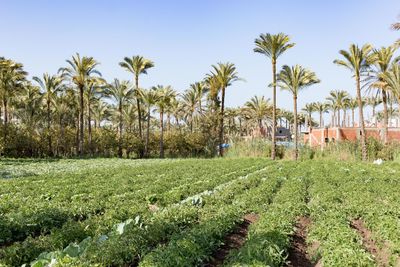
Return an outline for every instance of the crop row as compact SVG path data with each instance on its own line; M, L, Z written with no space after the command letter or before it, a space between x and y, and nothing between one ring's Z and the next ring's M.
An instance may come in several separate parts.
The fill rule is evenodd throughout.
M85 262L89 264L101 263L103 265L120 265L134 262L140 258L158 243L169 239L169 236L175 237L181 235L182 227L177 225L171 228L166 227L170 219L163 217L159 224L154 224L154 220L162 214L166 212L172 217L188 209L192 209L195 203L198 207L197 218L182 219L182 222L191 222L185 226L190 226L187 231L195 231L192 229L203 229L204 223L208 222L213 225L213 219L216 214L224 214L219 218L226 217L226 220L220 220L225 223L230 217L234 220L240 220L239 209L229 209L235 199L239 196L258 187L264 181L261 176L265 175L266 171L261 171L256 173L249 175L244 179L239 179L234 183L230 183L226 187L211 194L203 196L199 201L191 203L186 201L180 205L174 205L155 213L153 217L148 221L143 223L140 228L136 223L126 230L123 235L110 235L108 239L101 242L92 242L91 244L79 258L78 262ZM272 185L277 183L277 179L268 178L268 188L275 188ZM162 224L163 219L166 223L166 226ZM220 234L224 234L222 230ZM61 259L62 262L66 259Z
M277 194L272 203L261 215L259 221L250 226L248 237L244 245L237 251L232 251L227 261L223 266L279 266L284 265L287 257L287 251L290 245L291 236L294 231L294 225L298 217L306 213L307 184L307 180L302 174L305 170L300 168L292 169L290 177L287 178L281 189Z
M342 163L334 163L324 164L320 162L319 164L310 166L312 183L309 190L312 197L309 204L312 226L309 232L308 241L310 247L315 247L312 253L314 257L314 261L320 261L325 266L375 266L372 257L363 247L361 237L355 230L350 227L351 219L347 211L347 205L344 194L344 190L352 178L350 174L355 171L345 167L346 165Z
M163 179L157 179L158 183L152 183L133 192L127 191L124 197L111 197L102 201L107 204L107 208L104 213L88 217L84 220L68 220L60 227L55 227L50 230L50 234L45 233L37 237L29 237L22 242L17 242L13 245L4 248L0 250L0 254L5 261L15 264L29 261L43 251L59 249L71 242L79 240L89 235L93 235L107 231L115 223L134 217L138 214L145 216L150 213L147 205L149 196L154 197L154 193L157 199L163 200L161 204L170 204L179 201L185 196L206 190L224 182L229 181L247 173L259 169L263 165L261 161L247 161L235 167L230 166L227 164L219 165L222 174L218 176L214 176L217 172L211 168L217 165L204 167L195 166L201 170L194 173L188 174L181 165L181 173L168 176L163 176ZM36 225L33 223L30 229L29 225L19 224L22 226L17 228L15 223L9 223L10 228L15 231L15 229L21 229L29 235L32 231L28 232ZM151 176L142 177L152 182ZM115 192L123 194L118 188L114 188ZM86 206L86 202L82 200L79 205ZM203 180L201 183L195 183L199 178ZM9 236L15 237L12 232L8 232ZM209 171L207 172L202 171L203 167ZM50 217L43 216L44 220ZM6 231L3 236L8 236ZM194 166L188 165L188 169ZM124 171L120 176L124 177ZM176 190L177 186L181 190ZM169 196L164 198L164 194ZM65 209L69 208L66 204ZM7 229L7 226L1 229ZM174 194L170 193L174 190Z
M379 259L374 259L381 265L388 265L395 266L399 265L400 249L400 228L398 227L400 215L400 205L399 201L400 195L400 185L398 181L398 174L395 169L390 166L382 166L378 168L365 168L361 166L347 175L346 182L341 189L349 218L361 220L370 232L377 247L379 247L384 251Z
M260 162L250 167L246 162L237 166L230 166L226 164L219 165L219 170L215 170L216 164L205 167L187 164L186 168L174 166L162 174L155 168L148 170L144 175L142 169L121 169L116 176L106 170L99 170L91 176L84 178L73 176L65 176L62 185L52 185L52 179L45 179L51 182L42 187L48 187L46 195L24 195L25 187L20 188L19 195L15 195L11 192L0 196L0 203L2 208L0 221L2 232L0 244L21 240L30 235L36 236L41 233L46 233L55 227L60 227L69 220L82 221L92 216L101 215L117 220L123 220L132 215L132 212L136 212L135 207L144 209L147 198L151 198L160 205L172 203L198 191L214 187L218 183L228 181L236 176L244 174L262 166ZM197 172L186 172L192 170Z

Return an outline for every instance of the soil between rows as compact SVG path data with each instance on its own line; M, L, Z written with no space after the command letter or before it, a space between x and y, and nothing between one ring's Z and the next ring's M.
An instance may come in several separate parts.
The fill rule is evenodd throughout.
M372 232L365 226L364 222L360 219L356 219L351 222L351 227L357 231L362 238L362 241L365 248L368 252L374 256L377 266L382 267L389 266L390 252L389 248L385 243L383 247L384 248L379 248L376 243L372 236Z
M307 232L308 228L311 223L310 218L303 216L297 220L296 226L296 230L292 238L291 246L289 249L289 254L288 259L287 266L292 267L308 267L315 266L311 263L309 255L307 251L307 246L306 242Z
M252 213L248 213L243 218L243 222L237 225L237 227L229 234L225 238L222 246L217 249L212 255L210 261L205 263L203 266L208 267L212 267L221 266L224 262L227 257L232 250L239 249L244 243L248 234L248 229L251 224L255 222L259 219L259 215Z

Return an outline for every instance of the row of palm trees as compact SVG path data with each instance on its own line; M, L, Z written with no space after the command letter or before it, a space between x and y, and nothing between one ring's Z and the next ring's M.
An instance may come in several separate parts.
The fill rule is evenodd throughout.
M125 70L131 73L133 77L132 81L121 81L117 79L110 83L103 79L98 69L99 62L91 57L81 57L78 53L67 61L67 66L59 69L56 75L44 74L42 78L34 77L33 82L28 80L22 64L0 57L0 97L2 102L3 126L3 145L7 146L9 120L13 118L18 123L23 121L30 134L36 128L40 128L46 137L50 154L53 150L52 126L58 119L62 142L65 126L72 126L76 131L77 149L78 155L83 155L87 139L90 154L94 154L92 128L105 128L109 123L118 130L118 155L123 156L123 133L127 132L137 136L144 146L138 153L139 157L148 156L152 114L154 110L159 116L160 143L159 147L160 157L164 156L163 134L166 123L164 116L167 116L167 128L171 128L171 117L175 118L175 127L180 127L181 122L185 123L188 130L192 133L196 122L200 125L199 118L209 117L213 118L212 127L215 131L220 156L223 156L223 144L225 140L226 118L229 125L236 124L236 119L227 118L227 114L235 114L234 110L225 108L226 90L235 82L241 80L234 64L228 62L212 65L212 70L200 81L192 84L189 89L182 94L178 94L171 86L156 86L149 89L140 88L139 78L155 65L152 61L141 56L126 57L118 64ZM385 143L387 140L388 100L400 98L399 81L400 72L399 61L394 55L398 45L374 49L369 43L360 47L352 43L348 50L339 50L341 57L333 62L350 70L356 85L356 98L350 102L345 91L332 91L327 99L333 110L333 122L341 123L340 111L353 110L358 106L363 160L366 159L365 127L363 109L364 103L360 92L364 86L379 95L384 107ZM315 73L299 65L290 66L285 65L277 72L277 65L279 57L295 45L285 33L277 34L261 34L255 41L254 52L264 55L270 60L272 67L272 83L268 84L268 89L272 87L272 103L262 97L255 97L245 104L244 110L254 113L244 112L239 119L240 126L242 117L246 122L255 121L260 130L264 122L271 126L272 152L271 157L275 160L276 150L276 129L279 113L284 114L276 106L276 87L289 91L293 97L293 126L295 149L294 156L297 160L298 120L297 99L300 91L320 82ZM321 126L325 103L315 103L304 108L310 123L313 110L319 111ZM39 122L44 113L46 120ZM394 24L393 28L398 30L398 24ZM142 135L145 128L146 136ZM111 119L105 119L107 114Z
M324 127L323 114L331 112L331 120L329 125L332 127L356 127L355 112L356 108L358 108L358 102L356 98L351 97L347 91L341 90L332 90L326 98L326 102L317 102L307 103L301 111L306 112L308 121L311 122L313 113L317 113L319 120L318 127ZM383 102L381 97L376 95L362 98L363 107L371 107L372 113L372 121L369 126L377 126L375 123L378 117L383 117L383 112L378 114L377 109ZM392 98L387 98L387 103L391 106L386 110L388 113L388 117L393 117L396 110L392 107L396 100ZM350 119L347 112L351 112L351 121Z
M58 120L61 135L64 134L65 127L70 126L76 129L77 151L80 156L84 154L84 140L87 140L90 154L94 154L92 128L100 128L107 125L107 121L114 123L118 132L118 155L123 156L123 132L127 131L131 133L136 132L139 138L144 144L144 149L139 151L139 157L148 156L149 148L150 123L154 110L159 116L160 142L160 157L164 157L163 137L165 123L164 118L166 114L168 130L171 126L171 118L175 117L175 124L179 129L182 122L186 123L190 132L194 131L194 126L199 117L211 112L218 120L215 126L219 128L218 132L219 144L224 142L225 91L231 84L240 79L237 73L235 65L231 63L220 63L213 65L211 70L202 81L191 84L189 89L180 95L170 86L155 86L149 89L144 89L139 86L139 79L141 74L147 74L148 70L154 66L153 62L141 56L125 57L119 65L133 74L133 82L116 80L110 83L106 81L98 70L99 63L93 57L81 57L78 53L67 61L67 67L60 68L56 75L50 75L46 73L41 77L33 77L32 81L28 80L22 64L0 57L0 98L2 102L2 119L4 127L3 144L7 148L7 127L11 118L16 125L23 125L32 132L36 131L47 138L49 155L53 155L53 138L52 129ZM142 135L145 127L147 136ZM220 148L221 156L224 151ZM142 126L145 121L146 127Z

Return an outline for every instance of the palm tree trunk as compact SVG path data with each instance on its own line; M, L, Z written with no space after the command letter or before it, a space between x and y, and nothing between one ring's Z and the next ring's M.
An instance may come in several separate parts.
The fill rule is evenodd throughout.
M298 158L298 130L297 109L297 96L295 95L293 96L294 106L294 128L293 126L294 132L294 138L295 146L294 155L294 159L297 160Z
M93 155L92 139L92 135L91 120L91 111L90 100L88 100L88 139L89 147L91 155Z
M355 111L356 110L352 109L352 127L355 127Z
M164 158L164 148L163 135L164 129L163 116L163 112L161 109L160 116L160 127L161 131L160 138L160 158Z
M322 128L323 128L322 121L322 111L320 111L319 114L319 127Z
M337 118L337 126L340 127L341 126L340 115L340 109L338 109Z
M346 127L347 123L346 125L346 109L344 109L343 112L343 127Z
M61 153L65 154L65 131L63 123L62 116L60 116L59 125L60 123L60 133L61 141L60 139L61 147Z
M8 103L6 98L4 98L3 101L4 117L4 146L7 147L7 141L8 125Z
M151 119L150 112L150 106L149 104L148 109L147 123L146 134L145 147L144 156L147 157L148 157L148 153L149 139L150 122L150 117Z
M274 160L275 160L276 156L276 61L274 60L272 60L272 64L273 80L273 101L272 128L272 140L271 155L271 159Z
M138 118L139 136L141 140L142 138L142 130L141 119L141 115L140 100L138 96L139 88L139 79L138 75L135 75L136 94L136 98L138 113Z
M382 90L382 96L384 119L384 123L383 128L384 126L383 135L383 140L384 144L387 144L388 140L388 115L387 102L387 98L386 91L384 90Z
M49 99L47 99L47 128L48 146L48 150L49 156L51 156L53 155L52 150L52 141L50 132L51 122L50 108L51 103Z
M359 117L361 129L361 140L362 156L362 160L365 161L367 160L367 151L366 136L364 119L363 112L363 105L361 96L360 79L359 74L357 74L356 77L356 84L357 88L356 89L357 93L357 97L359 109Z
M79 128L78 147L78 151L80 156L83 156L84 152L83 144L84 142L84 107L84 101L83 90L84 90L83 86L80 86L79 88L80 100L79 98L80 105L79 124Z
M225 93L225 89L223 86L221 89L222 93L221 104L220 123L219 138L219 154L222 158L223 156L223 149L222 145L224 141L224 109Z
M118 157L121 158L122 158L122 127L123 129L122 120L122 103L120 100L119 105L118 111L119 113L119 132L118 149Z

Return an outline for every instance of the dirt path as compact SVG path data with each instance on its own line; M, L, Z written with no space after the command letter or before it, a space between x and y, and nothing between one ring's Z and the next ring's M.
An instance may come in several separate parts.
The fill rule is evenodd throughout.
M364 223L361 219L356 219L358 220L353 220L351 223L351 227L355 229L359 234L362 238L362 241L365 248L368 252L374 256L377 266L384 267L389 265L390 254L388 246L384 245L382 249L378 247L373 239L371 231L367 229L367 228Z
M211 267L221 266L224 262L226 258L229 254L231 250L238 249L243 245L246 239L248 233L248 229L250 225L258 220L259 216L253 213L245 215L242 223L238 224L236 228L229 234L225 237L223 245L216 250L212 255L211 260L202 266Z
M307 234L307 230L311 222L311 220L307 217L302 216L298 220L296 224L296 231L292 237L292 241L291 246L289 250L288 262L287 266L292 267L308 267L315 266L311 262L308 255L307 250L306 238Z

